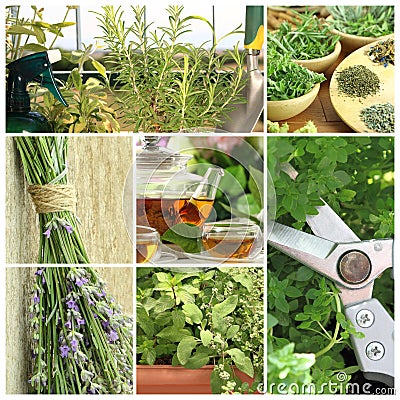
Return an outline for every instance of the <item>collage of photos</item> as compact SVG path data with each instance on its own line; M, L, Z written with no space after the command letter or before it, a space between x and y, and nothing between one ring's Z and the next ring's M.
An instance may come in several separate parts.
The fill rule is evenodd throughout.
M153 2L64 5L43 1L39 4L5 5L6 130L0 141L3 151L4 298L2 347L3 363L0 393L16 399L20 395L157 395L232 395L395 394L394 283L395 142L394 5L333 5L283 6L257 1L252 4L237 0L229 4L188 2L173 4Z

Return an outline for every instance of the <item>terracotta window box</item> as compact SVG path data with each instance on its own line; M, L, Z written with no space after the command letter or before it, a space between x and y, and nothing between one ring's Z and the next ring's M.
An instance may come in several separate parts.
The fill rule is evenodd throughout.
M213 370L214 366L208 365L198 369L193 370L182 367L175 367L167 365L156 365L152 366L144 365L138 365L136 373L137 381L137 394L212 394L210 383L210 377ZM243 382L247 382L250 386L253 383L254 379L234 368L235 373Z

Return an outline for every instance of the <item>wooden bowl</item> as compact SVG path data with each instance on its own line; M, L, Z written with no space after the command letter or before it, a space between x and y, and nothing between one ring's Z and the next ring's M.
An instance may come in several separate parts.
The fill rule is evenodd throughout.
M304 95L297 98L287 100L271 101L267 101L267 118L272 121L277 121L286 120L290 118L299 114L308 108L317 96L321 85L317 83L312 90Z
M295 63L304 67L314 72L321 73L329 69L329 68L337 59L341 51L341 45L339 40L336 44L333 52L326 56L319 58L307 60L298 60L292 59Z
M340 118L352 129L357 132L377 133L372 130L367 128L365 124L360 118L360 114L363 109L379 103L388 103L395 104L395 94L396 90L395 79L395 66L390 64L386 68L381 64L375 63L366 55L371 45L376 45L379 41L369 44L357 50L346 57L336 68L332 75L329 89L331 102L333 107ZM379 92L364 99L355 98L346 96L339 92L337 77L339 72L354 65L363 65L378 75L381 85Z
M359 48L371 43L382 40L385 40L394 35L393 34L377 37L372 37L358 36L345 33L332 28L331 32L341 37L340 41L342 46L342 51L346 54L351 53ZM326 20L329 21L333 21L333 17L329 16Z

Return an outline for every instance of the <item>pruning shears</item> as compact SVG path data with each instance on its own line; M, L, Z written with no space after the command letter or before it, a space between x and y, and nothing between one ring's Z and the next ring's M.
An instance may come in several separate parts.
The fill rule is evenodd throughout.
M393 239L382 239L361 241L358 237L333 210L325 201L324 205L317 207L318 215L308 215L306 220L314 235L306 233L272 221L273 225L268 240L270 245L302 263L308 267L332 280L340 291L340 296L345 309L345 315L353 324L358 332L362 332L365 337L359 338L352 335L351 339L358 364L366 379L382 382L392 387L394 386L394 321L379 301L372 297L374 281L387 269L393 267ZM283 169L293 180L297 177L297 171L289 164L285 164Z

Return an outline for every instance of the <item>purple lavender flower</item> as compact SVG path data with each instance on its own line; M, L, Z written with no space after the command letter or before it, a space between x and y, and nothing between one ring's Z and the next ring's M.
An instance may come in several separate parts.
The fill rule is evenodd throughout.
M43 274L44 268L39 268L35 273L35 275L40 276Z
M34 304L39 304L40 300L40 297L39 297L37 292L35 292L33 299Z
M72 309L76 309L77 307L77 306L76 302L72 299L71 299L67 301L66 304L68 307L68 308Z
M61 357L64 358L68 356L68 353L70 349L69 346L65 345L61 346L60 347Z
M113 315L113 311L111 309L107 308L105 308L105 310L108 316L112 316Z
M102 321L102 324L103 328L106 328L111 324L107 321Z
M73 353L74 351L74 354L77 350L78 342L75 338L71 340L70 345L71 343L71 349Z
M68 329L72 329L72 324L71 320L68 320L65 324L65 325Z
M49 239L51 232L52 229L51 226L42 234L45 235L47 239Z
M88 305L91 306L95 304L95 302L89 297L87 298L88 302Z
M75 282L75 284L79 287L83 286L84 284L88 283L88 279L86 278L80 278L78 277Z
M85 320L83 319L77 318L76 321L78 325L78 327L81 325L85 325Z
M73 230L72 226L66 224L62 226L66 229L67 233L71 234L73 231Z
M112 343L119 339L119 337L116 331L112 330L111 331L108 335L108 340L109 338L110 343Z

